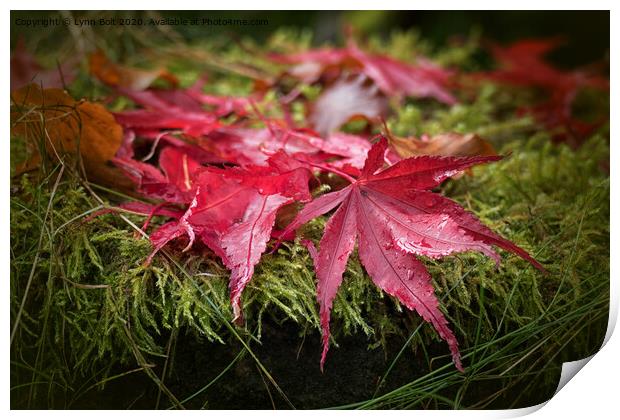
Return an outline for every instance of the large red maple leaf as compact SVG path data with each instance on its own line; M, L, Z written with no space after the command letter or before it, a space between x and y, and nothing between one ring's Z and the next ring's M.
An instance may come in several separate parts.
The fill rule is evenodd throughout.
M357 241L359 257L366 270L376 285L430 322L439 334L448 344L456 367L462 370L457 340L450 328L435 296L429 273L415 255L438 258L454 253L473 250L484 253L499 263L499 256L490 245L499 246L524 258L541 270L541 265L522 249L488 229L478 219L455 202L428 190L439 185L446 179L474 165L499 160L500 156L449 157L425 156L405 159L382 171L388 141L382 137L371 149L358 179L350 178L351 184L344 189L321 196L306 205L286 229L283 236L309 221L338 207L326 225L318 253L310 244L318 280L317 292L320 309L320 320L323 333L322 370L329 345L331 308L349 258Z

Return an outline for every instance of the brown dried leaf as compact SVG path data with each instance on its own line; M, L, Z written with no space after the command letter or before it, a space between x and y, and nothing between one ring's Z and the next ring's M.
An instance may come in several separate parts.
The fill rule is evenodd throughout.
M436 135L430 138L425 135L420 139L413 137L399 137L387 132L387 137L392 148L401 158L407 158L415 156L426 155L455 156L489 156L497 154L492 145L475 133L462 134L450 132Z
M84 101L76 101L62 89L41 89L37 84L31 84L12 93L11 134L23 137L29 144L31 156L22 166L31 169L41 160L36 144L43 139L47 153L54 158L72 158L79 152L89 179L112 185L130 185L117 169L108 165L108 161L115 155L121 144L123 134L121 126L117 124L113 116L102 105Z

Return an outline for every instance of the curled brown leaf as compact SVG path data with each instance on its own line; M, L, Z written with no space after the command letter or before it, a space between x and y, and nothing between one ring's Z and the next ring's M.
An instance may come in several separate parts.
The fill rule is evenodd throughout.
M478 135L473 133L462 134L453 132L443 133L430 137L426 135L421 136L421 138L411 137L399 137L387 132L386 136L392 149L402 158L407 158L415 156L429 155L452 156L491 156L497 154L495 150L491 144Z
M21 168L32 169L37 166L41 158L39 145L43 144L47 155L57 160L72 159L78 155L78 151L88 177L93 180L111 185L122 187L129 184L116 168L109 166L108 161L114 157L122 142L123 132L112 115L101 105L83 100L75 101L65 90L53 88L41 89L37 84L31 84L12 93L11 98L12 107L11 114L11 134L26 139L30 152L30 156Z

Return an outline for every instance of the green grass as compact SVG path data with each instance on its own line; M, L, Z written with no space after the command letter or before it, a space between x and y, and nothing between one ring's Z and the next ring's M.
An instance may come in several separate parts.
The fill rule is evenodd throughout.
M447 182L441 191L479 216L491 228L529 251L550 272L545 276L514 255L504 253L500 268L483 256L470 253L425 262L432 275L438 295L460 342L466 374L455 371L447 352L432 329L373 286L356 257L350 261L333 309L333 356L344 337L363 334L370 349L385 348L386 361L370 398L337 408L503 408L524 406L553 395L562 362L588 356L598 349L605 333L609 295L609 173L608 130L604 127L577 150L551 143L549 134L529 120L504 111L513 98L495 86L486 85L473 103L447 108L423 101L409 101L387 122L395 134L406 135L447 131L476 132L486 136L507 159L475 170L474 175ZM245 326L233 326L227 288L228 272L207 249L181 255L178 247L169 247L147 267L143 263L151 248L140 229L142 218L131 214L106 214L87 221L94 212L126 200L122 194L85 182L71 162L11 179L11 395L13 407L70 408L97 392L143 374L158 392L151 408L209 407L208 394L245 359L251 361L283 409L294 405L295 396L287 394L258 355L265 322L276 325L295 324L300 341L319 332L314 273L309 255L299 243L285 243L276 253L264 255L243 297ZM178 395L165 384L178 363L174 348L180 334L230 347L230 362L190 393ZM248 80L219 68L211 88L218 93L246 93ZM420 42L417 36L399 33L387 41L373 40L372 48L397 54ZM403 385L388 386L398 363L414 359L426 368ZM250 59L241 47L203 39L200 48L212 43L222 50L218 56L223 64ZM469 43L461 50L436 52L445 61L472 67ZM291 48L296 38L277 32L264 48ZM183 80L197 74L197 64L175 60L173 67ZM304 226L304 236L319 240L325 218ZM87 94L102 89L83 76L72 89ZM11 157L14 164L20 159L24 139L12 139ZM150 44L147 37L124 39L126 50ZM399 343L400 351L388 352L389 343ZM300 43L310 42L307 33L300 33ZM302 118L303 106L295 109L295 118ZM253 64L260 69L266 64L258 59Z

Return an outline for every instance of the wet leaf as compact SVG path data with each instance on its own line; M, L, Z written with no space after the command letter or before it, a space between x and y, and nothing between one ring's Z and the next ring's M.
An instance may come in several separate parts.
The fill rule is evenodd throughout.
M147 262L170 241L186 236L190 239L183 251L189 250L197 239L214 252L231 271L230 284L231 298L235 319L240 320L242 316L241 294L253 275L255 266L265 251L275 223L277 213L280 208L295 201L308 201L311 197L308 188L311 173L306 167L282 152L277 153L269 158L266 166L251 165L243 167L224 169L202 167L188 155L170 147L163 150L159 158L160 171L152 165L127 159L118 159L114 162L121 166L138 185L139 190L148 197L163 199L166 203L188 203L184 213L156 229L150 236L154 249ZM142 209L143 213L158 214L156 209Z
M438 258L458 252L478 251L492 258L499 264L499 256L490 245L495 245L521 256L538 268L543 267L522 249L489 230L476 217L445 197L429 191L450 177L475 165L500 160L499 156L452 157L422 156L403 160L383 170L387 141L383 137L370 151L360 176L344 189L320 196L305 206L282 234L284 236L311 220L332 210L337 209L326 224L318 252L310 245L318 280L317 292L323 336L322 369L329 346L331 308L349 258L356 244L361 262L376 285L422 316L448 344L457 369L462 370L457 341L439 307L439 302L434 293L430 276L425 267L415 256Z
M270 156L281 150L290 155L302 155L315 162L327 162L336 167L350 165L356 168L361 168L367 152L370 148L370 144L366 139L352 134L340 133L333 133L324 139L311 130L294 129L281 124L270 124L269 128L254 129L235 126L221 128L210 133L208 137L221 157L231 162L243 165L252 164L264 164Z

